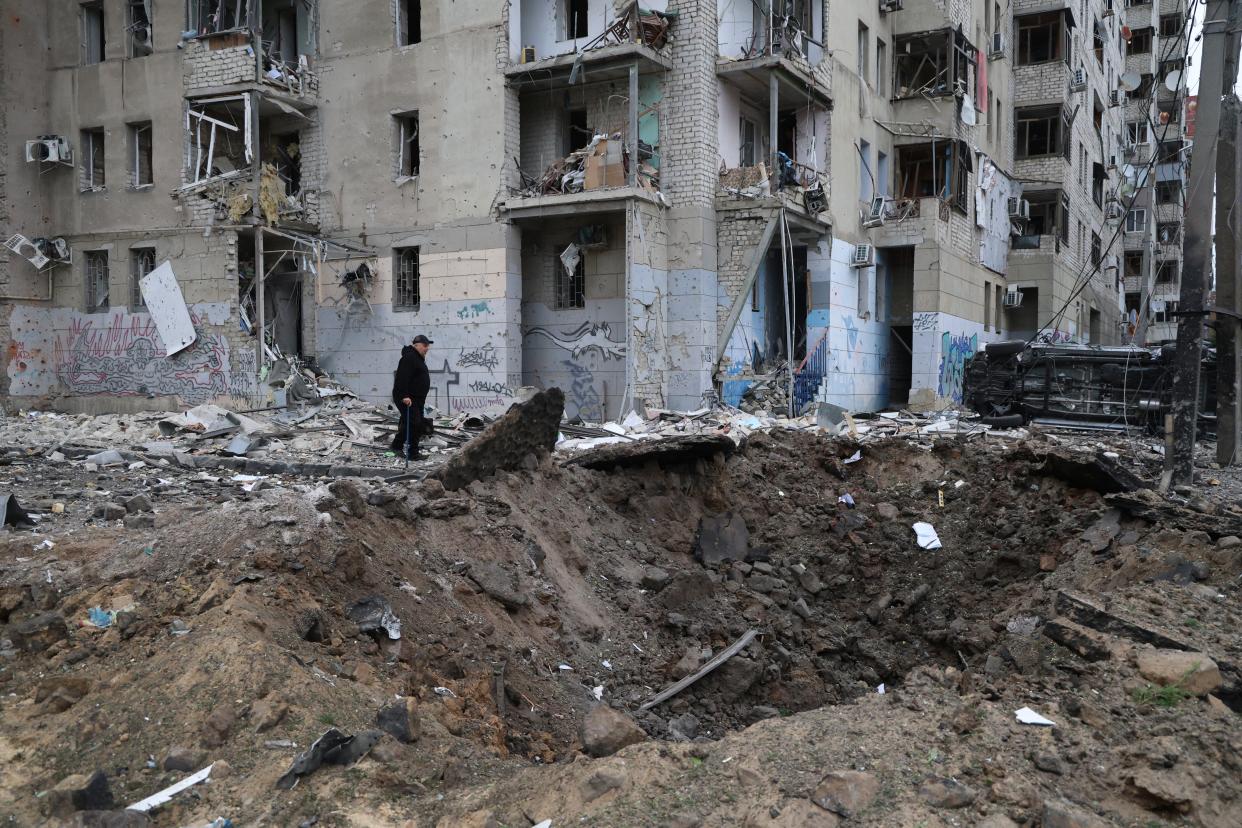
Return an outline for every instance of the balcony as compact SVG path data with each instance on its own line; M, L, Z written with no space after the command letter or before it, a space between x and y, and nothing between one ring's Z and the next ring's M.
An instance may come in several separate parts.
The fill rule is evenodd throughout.
M535 0L521 0L510 14L511 65L503 71L510 87L543 89L566 86L585 80L589 82L612 81L625 78L633 65L642 73L661 72L671 67L668 43L669 31L677 15L642 8L634 1L615 13L611 4L599 0L583 0L549 8L552 4Z
M294 0L270 0L262 6L262 38L247 27L248 5L244 0L224 0L210 4L201 0L188 0L193 34L184 39L184 85L189 95L211 95L257 87L303 101L314 98L318 94L319 80L311 65L315 49L312 4Z
M1072 74L1069 66L1062 59L1045 62L1014 66L1013 73L1014 77L1015 105L1050 103L1064 101L1069 94L1069 86Z

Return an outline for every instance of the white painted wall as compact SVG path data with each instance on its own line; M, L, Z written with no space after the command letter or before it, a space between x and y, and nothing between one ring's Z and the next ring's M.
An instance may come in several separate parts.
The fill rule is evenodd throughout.
M566 39L562 36L567 29L564 19L566 13L564 0L523 0L517 14L520 21L520 41L511 44L511 57L515 60L519 58L521 48L525 46L535 46L537 60L575 52L602 33L615 17L611 2L607 0L588 0L588 33L586 38ZM652 4L644 3L643 8L653 8Z

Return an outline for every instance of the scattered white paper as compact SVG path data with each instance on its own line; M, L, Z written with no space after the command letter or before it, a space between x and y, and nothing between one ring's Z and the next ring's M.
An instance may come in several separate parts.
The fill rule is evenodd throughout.
M602 701L602 698L604 690L604 685L598 685L593 688L592 693L594 697L598 701Z
M631 642L631 645L637 652L642 653L644 652L641 647L640 647L635 643Z
M854 500L850 494L846 493L838 497L838 502L847 505L847 507L853 508L856 505Z
M443 697L456 698L456 694L450 689L446 687L435 687L432 691L436 694Z
M955 489L959 489L967 485L965 480L959 480L955 482L954 487Z
M548 819L540 822L531 827L534 828L551 828L552 824L552 819Z
M848 458L844 460L844 464L850 464L860 461L862 456L860 448L852 455Z
M876 689L878 694L882 695L886 693L886 687L884 683L880 683Z
M611 671L613 669L609 659L601 661L602 666Z
M560 664L558 668L561 671L573 671L573 669L570 665L566 664Z
M50 539L45 539L33 548L36 550L43 549L51 549L55 546L54 542Z
M920 522L913 524L912 528L916 532L918 544L921 548L929 550L940 549L942 545L935 530L930 523Z
M1044 717L1028 707L1023 707L1015 712L1016 720L1020 723L1039 726L1046 726L1050 727L1055 726L1054 722Z

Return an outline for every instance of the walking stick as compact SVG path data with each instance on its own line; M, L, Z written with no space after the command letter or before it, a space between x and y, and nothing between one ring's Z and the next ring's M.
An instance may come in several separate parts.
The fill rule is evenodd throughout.
M412 414L411 410L412 406L407 404L406 417L406 430L404 450L405 458L405 467L408 471L409 460L410 461L411 446L410 423Z

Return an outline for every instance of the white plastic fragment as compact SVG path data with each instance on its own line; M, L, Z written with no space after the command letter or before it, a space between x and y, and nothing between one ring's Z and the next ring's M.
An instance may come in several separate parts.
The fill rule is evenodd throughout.
M433 692L438 695L443 697L456 698L456 694L450 689L446 687L438 687L433 688Z
M571 665L561 663L557 668L561 671L574 671Z
M857 462L862 459L861 448L848 458L844 460L844 464L851 464Z
M848 507L852 508L856 505L854 500L850 494L846 493L838 497L838 502L844 504Z
M1054 722L1044 717L1028 707L1023 707L1015 712L1016 719L1019 723L1031 725L1052 727L1056 725Z
M534 828L551 828L552 824L552 819L546 819L531 827Z
M604 685L598 685L593 688L592 693L594 697L598 701L602 701L602 698L604 690Z
M918 545L923 549L932 550L942 548L942 544L935 530L931 524L923 522L913 524L912 528L916 533Z
M601 665L605 668L611 671L613 669L610 661L606 659L601 661Z
M127 810L146 812L169 801L178 793L207 779L214 763L141 801L129 806Z
M876 687L877 693L878 694L882 695L886 693L886 686L883 682Z

